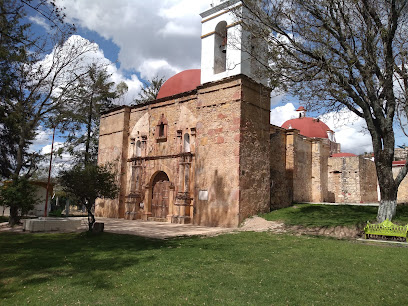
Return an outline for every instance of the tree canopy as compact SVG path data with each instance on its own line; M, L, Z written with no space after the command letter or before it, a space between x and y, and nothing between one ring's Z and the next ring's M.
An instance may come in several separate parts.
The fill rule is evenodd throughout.
M133 101L135 105L139 104L142 104L156 99L158 94L161 87L165 82L167 78L156 76L152 79L147 81L143 81L143 87L137 98Z
M15 180L3 183L0 187L0 206L10 207L10 214L14 214L16 217L12 219L10 225L12 226L17 223L18 223L21 215L26 215L35 205L39 200L36 193L36 187L29 182L27 178L21 177ZM21 214L20 215L15 211L20 210Z
M86 207L88 214L88 219L89 231L92 231L95 220L93 212L95 202L97 198L116 198L118 191L118 187L116 183L116 175L111 170L108 165L104 166L100 166L92 164L82 165L84 164L78 164L71 169L62 172L60 177L61 185L63 186L63 190L77 201Z
M89 163L96 163L98 152L99 121L101 112L113 107L113 101L127 92L127 87L126 83L122 82L115 86L115 83L109 80L110 75L107 72L106 67L101 67L94 63L87 69L87 73L81 76L76 82L76 86L64 98L65 102L65 106L62 111L62 115L69 118L68 131L67 142L66 144L69 152L78 162Z

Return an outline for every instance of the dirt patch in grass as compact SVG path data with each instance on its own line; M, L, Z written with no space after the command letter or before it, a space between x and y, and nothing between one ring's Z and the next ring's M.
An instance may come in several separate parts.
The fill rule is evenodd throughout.
M286 232L284 223L279 221L268 221L258 216L253 216L253 217L246 219L240 228L241 231L250 231L261 232L265 231L282 232Z
M287 232L298 235L310 235L327 236L336 238L341 239L351 239L358 238L362 237L363 229L356 226L346 226L324 227L313 227L291 226L286 226Z
M363 229L357 226L353 226L315 227L308 227L297 225L286 225L280 221L268 221L258 216L246 219L240 229L242 231L250 231L259 232L268 231L276 233L288 233L296 235L308 235L327 236L336 238L341 239L352 239L361 237Z

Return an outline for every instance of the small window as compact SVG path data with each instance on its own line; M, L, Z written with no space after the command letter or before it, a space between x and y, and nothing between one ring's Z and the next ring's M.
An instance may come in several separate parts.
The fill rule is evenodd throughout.
M187 132L184 136L184 152L190 152L190 136Z
M164 137L164 124L163 123L159 125L159 137Z
M139 139L136 143L136 157L140 157L141 155L141 142Z
M168 123L164 116L164 114L162 114L158 123L156 127L156 137L157 141L164 142L162 141L167 141Z

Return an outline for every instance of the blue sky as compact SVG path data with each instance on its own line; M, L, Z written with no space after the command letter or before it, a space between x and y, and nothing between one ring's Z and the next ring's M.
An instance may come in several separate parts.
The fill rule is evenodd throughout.
M111 67L110 72L115 82L124 81L128 84L129 88L125 103L130 103L137 95L142 85L142 80L158 76L170 77L179 72L186 69L200 68L201 28L201 18L198 13L210 8L211 0L92 0L58 0L57 4L64 6L68 22L75 23L78 29L77 35L85 39L95 42L99 47L99 53L95 56L106 59ZM323 119L336 133L337 141L342 144L343 151L359 154L371 150L371 141L369 135L364 130L364 123L361 119L353 117L348 111L334 119L333 114L329 114ZM296 98L286 95L282 95L272 99L271 123L280 125L285 121L296 116L295 109L301 105ZM50 132L45 130L37 143L37 148L50 143ZM405 143L405 138L397 135L397 144ZM43 150L48 152L50 144ZM57 136L57 141L62 142L61 138ZM317 114L308 114L313 117Z

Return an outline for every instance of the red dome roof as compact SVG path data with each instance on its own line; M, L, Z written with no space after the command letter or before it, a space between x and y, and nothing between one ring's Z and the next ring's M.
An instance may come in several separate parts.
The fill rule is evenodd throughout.
M283 123L282 127L286 129L295 129L299 130L301 135L308 137L325 138L329 138L327 133L330 129L326 124L318 119L316 119L309 117L303 117L289 120Z
M332 157L353 157L358 155L351 153L350 153L335 153L330 156Z
M158 99L165 97L172 96L178 94L196 89L201 83L201 69L192 69L190 70L186 70L179 73L170 78L163 84L158 93L157 98Z

